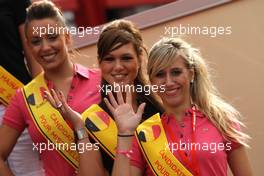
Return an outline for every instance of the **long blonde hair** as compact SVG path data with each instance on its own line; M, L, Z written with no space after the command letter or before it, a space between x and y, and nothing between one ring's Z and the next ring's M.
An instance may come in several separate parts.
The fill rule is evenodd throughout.
M149 53L148 65L147 67L150 80L160 71L166 68L174 63L177 56L181 56L185 61L187 68L193 68L195 73L194 80L191 84L190 91L191 100L192 100L194 104L198 106L199 110L203 112L209 119L220 131L226 139L230 140L235 141L245 146L248 146L247 143L249 136L241 131L238 126L245 126L240 120L241 116L239 112L232 106L221 98L218 91L211 80L207 65L204 59L202 58L198 49L191 47L191 45L179 38L164 38L154 44Z

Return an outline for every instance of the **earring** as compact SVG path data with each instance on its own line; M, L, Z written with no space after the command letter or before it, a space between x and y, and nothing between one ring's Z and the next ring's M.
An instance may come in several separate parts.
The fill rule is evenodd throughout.
M193 84L194 80L193 79L189 82L192 84Z

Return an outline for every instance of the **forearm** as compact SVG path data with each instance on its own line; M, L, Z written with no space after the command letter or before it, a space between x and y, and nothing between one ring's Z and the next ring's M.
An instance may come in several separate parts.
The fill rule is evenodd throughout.
M117 152L113 168L112 175L113 176L121 176L119 175L125 176L129 176L131 175L130 170L130 158L124 154L118 154ZM118 141L117 148L118 151L130 151L132 143L132 141L133 137L118 137Z
M51 90L51 95L49 92L45 92L46 99L50 102L52 106L58 109L63 117L71 122L71 124L75 133L76 143L76 147L78 151L79 155L79 165L78 176L85 176L89 175L98 176L104 176L104 168L102 163L101 156L98 145L97 144L93 144L89 141L89 137L85 126L81 116L79 113L71 109L66 102L65 98L62 92L60 90L58 94L52 89ZM57 106L60 105L59 107Z
M99 147L96 146L96 144L91 144L87 137L86 139L80 140L77 144L78 146L82 146L79 149L79 156L80 162L79 167L78 176L84 176L88 175L99 176L104 176L104 169L101 158L99 150Z
M94 144L90 142L89 137L87 133L84 133L84 138L77 141L77 147L79 155L79 165L78 176L94 175L95 176L104 176L104 168L102 163L101 156L99 149L99 147L96 143ZM85 129L83 122L79 122L76 126L75 124L75 131L79 130L80 129Z
M1 157L0 162L0 175L3 176L14 176L14 175L11 171L7 166L3 159Z

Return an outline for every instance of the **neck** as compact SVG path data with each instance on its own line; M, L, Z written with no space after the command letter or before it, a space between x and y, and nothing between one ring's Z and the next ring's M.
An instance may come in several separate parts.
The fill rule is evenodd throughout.
M166 106L165 104L165 110L166 114L173 114L174 116L177 121L182 121L182 119L184 116L184 114L186 110L187 109L191 107L191 103L189 102L186 103L181 105L180 105L176 107L174 106L175 107Z
M73 76L73 70L74 70L72 62L71 62L69 60L65 61L62 65L61 63L60 67L52 70L45 70L45 77L49 80L53 82L56 82L60 80L63 80L72 76Z

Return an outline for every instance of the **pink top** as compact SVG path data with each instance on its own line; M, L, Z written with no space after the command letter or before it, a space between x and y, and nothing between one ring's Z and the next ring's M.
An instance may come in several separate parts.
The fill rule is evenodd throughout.
M241 146L239 143L228 141L224 139L220 132L209 120L206 116L201 113L202 112L196 111L196 119L195 144L200 144L200 149L195 150L199 168L201 176L210 176L214 175L221 176L227 176L227 155L233 150ZM178 140L179 145L172 140L165 129L166 134L170 147L172 152L171 144L175 143L173 149L174 147L173 153L176 158L182 163L184 163L177 151L181 144L182 149L189 160L193 164L192 159L190 151L191 147L192 139L192 110L188 109L185 113L185 115L182 122L177 122L173 116L162 116L162 123L167 123L170 128L175 135ZM144 175L148 176L152 176L154 175L151 170L146 161L135 138L132 145L131 164L132 165L140 169ZM190 168L186 167L189 171L193 172Z
M95 103L99 103L100 99L99 86L101 79L101 73L97 70L93 69L89 69L77 64L73 67L75 68L75 73L72 82L71 87L67 96L67 102L72 109L80 113L81 113L91 105ZM34 124L27 110L22 93L20 88L16 94L13 98L4 115L3 124L7 125L21 132L27 127L34 144L41 143L48 143L47 141L39 131ZM40 157L43 162L45 173L46 176L61 176L59 175L67 176L71 176L76 175L74 168L66 161L61 156L56 150L43 150ZM53 88L53 83L47 80L47 84L49 89ZM32 144L32 149L34 147ZM26 163L26 157L25 160Z

